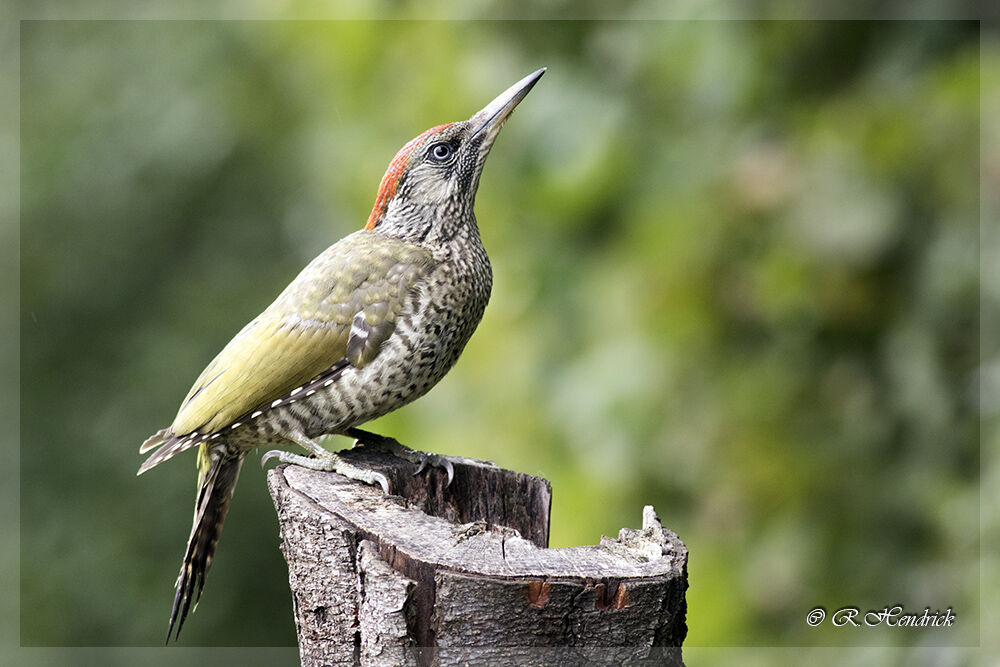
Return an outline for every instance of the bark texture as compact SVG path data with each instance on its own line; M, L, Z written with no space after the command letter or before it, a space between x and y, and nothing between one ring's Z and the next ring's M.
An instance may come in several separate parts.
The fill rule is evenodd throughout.
M547 480L471 459L454 459L455 479L446 489L444 471L435 469L414 477L414 465L385 453L360 448L341 453L348 460L384 472L394 495L338 475L282 465L269 472L268 483L279 516L283 551L288 564L302 665L547 664L682 664L680 648L686 633L687 549L673 532L663 528L651 505L643 509L641 530L623 528L617 538L603 537L599 545L548 550L551 486Z

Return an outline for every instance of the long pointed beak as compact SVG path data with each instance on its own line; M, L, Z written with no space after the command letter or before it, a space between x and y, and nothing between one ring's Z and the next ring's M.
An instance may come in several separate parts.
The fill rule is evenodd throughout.
M547 68L543 67L520 80L498 96L485 107L470 118L469 123L474 129L469 138L476 137L482 133L484 134L482 145L487 148L491 145L505 121L512 113L514 109L524 98L545 72Z

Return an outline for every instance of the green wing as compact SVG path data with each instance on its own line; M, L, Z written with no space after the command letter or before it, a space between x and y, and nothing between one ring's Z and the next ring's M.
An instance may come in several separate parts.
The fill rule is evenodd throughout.
M262 314L238 333L200 375L182 405L169 431L176 436L196 432L203 434L217 431L249 412L284 395L343 360L360 367L373 360L395 328L395 321L409 296L436 264L428 250L362 230L340 240L311 262Z

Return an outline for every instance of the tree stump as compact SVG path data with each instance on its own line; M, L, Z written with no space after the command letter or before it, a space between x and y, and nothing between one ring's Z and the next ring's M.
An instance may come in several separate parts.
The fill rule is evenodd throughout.
M546 479L502 469L486 461L452 458L456 476L448 488L444 470L434 469L415 476L413 464L386 453L362 447L340 453L351 462L381 471L389 479L392 493L333 474L282 464L268 473L268 484L279 516L283 553L288 564L302 665L544 664L681 664L681 646L686 633L687 548L673 532L662 527L651 505L643 509L641 530L622 528L617 539L603 537L599 546L548 549L551 486Z

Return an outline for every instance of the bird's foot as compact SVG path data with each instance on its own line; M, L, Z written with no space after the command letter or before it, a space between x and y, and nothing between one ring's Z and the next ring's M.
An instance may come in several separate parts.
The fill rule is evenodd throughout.
M359 429L354 428L347 431L346 436L355 438L355 445L360 444L382 450L415 464L417 468L413 474L418 475L428 468L440 468L446 471L447 477L446 488L450 485L454 477L454 465L448 456L414 450L400 443L395 439Z
M389 481L382 473L353 465L309 439L303 438L294 438L296 442L312 452L314 456L305 456L282 450L270 450L263 455L261 461L262 468L269 459L275 459L282 463L296 465L314 470L334 472L349 478L369 484L378 484L387 495L389 491Z
M415 452L418 458L417 467L413 474L418 475L429 467L432 468L440 468L445 470L447 475L446 488L452 483L454 476L454 466L450 459L446 456L433 453L421 452Z

